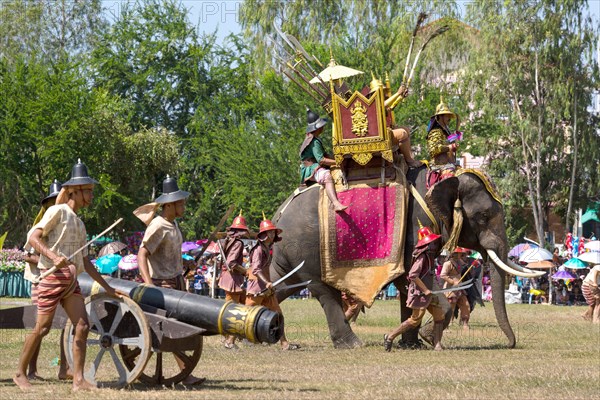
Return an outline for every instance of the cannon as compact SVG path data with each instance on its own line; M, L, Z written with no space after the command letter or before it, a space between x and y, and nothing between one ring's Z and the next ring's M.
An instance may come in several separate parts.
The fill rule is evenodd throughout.
M117 298L107 295L99 285L87 274L80 274L78 279L82 293L86 298L85 305L89 320L90 332L88 337L85 376L89 381L106 386L122 386L133 383L137 379L147 384L172 385L180 382L192 373L201 358L204 336L226 334L236 335L255 343L276 343L281 335L279 314L260 306L251 307L185 292L140 284L130 281L105 277L110 286L130 296ZM0 310L0 329L31 328L35 319L35 306L27 306L16 309ZM56 315L53 327L61 327L67 319L63 339L67 361L72 368L73 362L74 327L61 310ZM173 353L182 363L183 369L174 363L167 365L164 353Z

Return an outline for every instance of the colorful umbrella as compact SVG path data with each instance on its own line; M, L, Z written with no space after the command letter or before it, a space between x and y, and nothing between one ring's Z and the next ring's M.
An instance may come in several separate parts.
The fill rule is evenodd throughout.
M118 253L122 250L127 248L127 245L121 242L117 241L108 244L102 247L98 254L99 257L104 256L108 254L113 254Z
M551 277L555 280L564 279L575 279L576 277L567 271L558 271Z
M218 254L220 252L218 244L215 242L211 242L210 244L205 251L206 252L214 254Z
M563 267L573 269L582 269L587 268L587 265L582 261L577 258L572 258L563 264Z
M509 257L519 257L524 251L533 248L534 248L538 247L529 243L522 243L513 247L508 254Z
M199 247L199 245L195 242L191 241L187 241L182 243L181 251L183 252L187 252L195 249Z
M543 261L537 261L531 262L527 264L527 268L534 269L550 269L554 267L554 265L552 262L545 260L541 260Z
M534 263L532 262L551 260L553 259L553 254L549 251L543 248L536 247L523 251L519 257L519 262L528 263Z
M118 269L118 265L121 260L122 256L115 254L107 254L97 259L95 264L98 271L102 274L112 274Z
M600 264L600 252L598 251L589 251L579 255L577 258L582 261L593 264Z
M584 246L584 248L589 250L592 251L600 251L600 241L596 240L588 242Z
M124 257L123 257L119 263L118 268L122 270L133 270L138 268L137 256L135 255L128 255Z

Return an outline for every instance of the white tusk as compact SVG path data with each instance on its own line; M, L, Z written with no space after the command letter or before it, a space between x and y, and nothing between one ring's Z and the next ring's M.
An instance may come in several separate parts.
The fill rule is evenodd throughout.
M527 268L524 267L516 263L509 259L507 261L508 265L517 270L522 272L529 273L537 274L537 276L542 276L546 273L542 271L537 271Z
M494 263L500 268L512 275L530 278L538 277L540 276L539 272L532 271L530 272L521 271L510 267L503 262L493 250L486 249L486 251ZM542 275L544 274L542 271Z

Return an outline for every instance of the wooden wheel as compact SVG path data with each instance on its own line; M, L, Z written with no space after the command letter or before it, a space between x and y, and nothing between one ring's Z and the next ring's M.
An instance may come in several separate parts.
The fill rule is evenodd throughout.
M144 372L137 377L140 381L150 385L159 385L170 386L180 382L190 375L198 363L202 353L203 345L203 336L199 335L184 338L172 340L166 345L174 351L166 351L154 350ZM125 364L128 369L132 368L138 364L138 359L141 355L140 350L127 344L118 346ZM183 362L184 367L182 370L176 361L175 356ZM169 340L163 337L162 345Z
M134 301L126 297L113 297L103 293L88 297L85 301L85 305L90 327L87 343L86 360L84 368L84 377L90 382L104 386L122 386L133 383L143 371L151 355L151 344L152 338L145 314ZM73 356L74 328L70 319L65 326L64 345L68 365L73 369ZM126 346L138 352L135 365L131 368L124 366L128 363L121 357L120 359L115 349L115 345Z

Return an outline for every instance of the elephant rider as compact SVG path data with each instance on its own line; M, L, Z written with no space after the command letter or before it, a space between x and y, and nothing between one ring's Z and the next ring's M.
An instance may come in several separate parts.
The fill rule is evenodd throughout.
M242 287L246 278L247 272L243 265L243 260L244 244L240 238L247 237L249 232L245 219L240 211L239 215L233 220L232 224L227 231L227 236L223 242L219 243L225 256L225 260L221 266L221 275L219 281L219 287L225 291L225 300L241 304L245 304L245 291ZM237 348L234 335L228 335L224 344L225 348L232 349Z
M445 281L444 288L455 286L461 283L461 272L467 265L466 255L470 253L468 249L461 247L456 247L451 255L449 260L444 263L441 271L440 278ZM468 300L467 293L463 290L448 292L446 296L452 308L452 315L454 315L455 308L458 307L460 314L460 323L464 329L468 329L468 324L470 317L470 305Z
M336 161L326 156L323 145L319 137L323 130L327 120L318 116L319 115L307 108L307 123L306 135L299 151L301 162L300 170L301 182L308 185L315 182L320 184L325 187L326 193L336 212L344 212L348 207L343 205L339 202L337 195L334 182L330 172L329 167L336 165Z
M295 350L300 348L299 345L290 343L287 339L285 335L283 320L283 314L275 294L275 289L272 285L270 278L269 269L271 261L271 252L273 244L281 240L280 234L282 230L277 228L270 220L266 219L263 212L263 219L260 224L256 245L250 250L249 257L249 269L246 299L246 305L249 306L261 305L279 314L281 321L281 329L282 335L280 341L281 346L283 350Z
M34 281L40 274L37 264L39 263L39 255L28 246L25 246L25 251L23 253L23 261L27 262L24 274L24 279L32 282L31 287L31 293L32 305L37 306L38 294L38 286ZM35 225L42 220L45 213L50 207L54 205L62 187L61 183L55 179L48 189L48 194L41 202L41 208L33 223ZM62 335L61 334L60 347L60 358L58 378L60 380L72 379L72 373L67 363L63 345ZM39 344L29 363L27 376L29 380L41 379L37 373L37 361L41 343Z
M441 98L434 115L432 116L428 125L427 134L427 148L430 156L429 167L427 178L427 186L428 188L440 181L449 177L453 176L456 169L456 151L459 145L458 142L463 135L459 132L452 133L448 125L451 119L456 119L458 128L460 124L460 117L450 109L446 103Z
M88 176L87 167L79 160L72 170L70 179L64 183L56 199L56 204L48 208L39 222L33 226L28 235L28 244L39 256L38 267L44 276L40 281L37 288L37 320L33 331L26 337L18 364L18 369L13 379L20 389L27 391L32 387L26 374L26 368L37 350L44 336L48 335L57 308L60 303L75 327L74 331L73 358L73 391L90 390L97 386L85 380L83 373L88 335L90 326L77 278L78 274L85 271L110 295L116 296L116 291L109 286L89 260L87 254L85 225L77 215L78 211L90 205L93 199L93 189L97 181ZM82 252L75 252L82 248Z
M591 321L596 324L600 324L600 265L595 265L586 276L582 284L582 293L589 307L583 315L584 319Z
M444 313L438 301L437 297L430 292L433 287L434 271L434 259L440 248L441 236L433 233L428 227L424 227L419 230L418 235L419 240L412 255L413 260L411 268L408 274L409 287L406 304L408 308L412 309L412 315L398 327L384 335L384 349L389 352L392 348L393 342L396 337L405 332L420 326L426 310L432 314L434 322L434 337L433 344L436 351L442 350L441 341L443 331L444 319Z
M181 250L183 238L175 218L184 216L186 200L190 193L179 189L176 180L168 175L162 184L162 194L151 203L142 206L135 210L134 214L145 223L147 227L138 254L138 263L141 276L146 285L154 285L175 290L186 291L183 273L183 264ZM204 382L206 378L199 378L190 374L181 382L186 385L196 385ZM185 365L184 360L175 355L175 357L180 369L184 369ZM163 207L161 213L154 217L159 207Z

